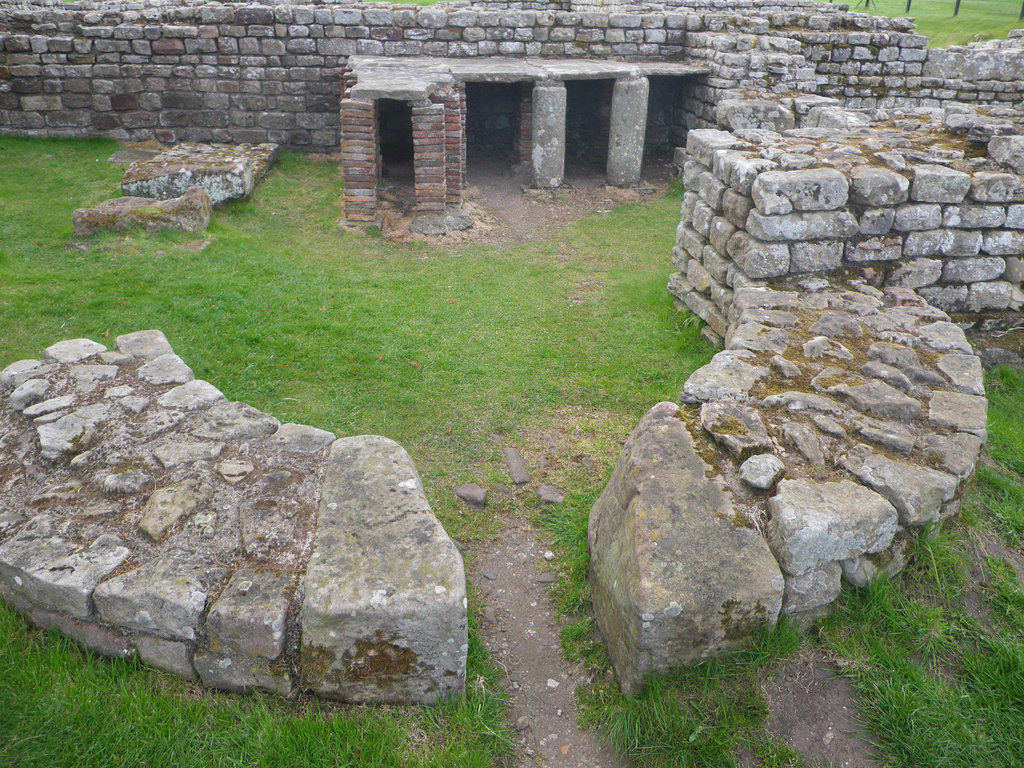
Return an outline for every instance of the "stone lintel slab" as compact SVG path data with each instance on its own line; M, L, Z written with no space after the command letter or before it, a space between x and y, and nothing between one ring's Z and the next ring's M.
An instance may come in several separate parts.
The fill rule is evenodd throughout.
M616 79L635 77L664 76L692 77L710 74L710 68L689 62L652 61L648 62L627 62L593 59L584 60L570 59L510 58L495 57L461 58L353 56L348 58L348 64L358 83L349 91L357 98L400 98L392 95L370 96L377 89L391 88L393 93L398 93L404 83L431 88L430 92L454 81L503 83L554 80Z
M774 625L782 606L784 577L765 540L738 510L720 478L705 476L709 468L697 453L684 414L676 404L664 402L652 407L629 437L607 487L589 515L588 542L591 554L590 580L596 617L621 687L629 695L637 692L650 672L696 661L740 644L758 627Z
M463 690L468 646L464 570L461 555L430 510L418 474L408 454L396 443L380 436L358 436L338 440L332 445L327 461L313 552L303 582L304 599L300 612L301 635L300 662L303 684L321 696L356 702L430 703Z

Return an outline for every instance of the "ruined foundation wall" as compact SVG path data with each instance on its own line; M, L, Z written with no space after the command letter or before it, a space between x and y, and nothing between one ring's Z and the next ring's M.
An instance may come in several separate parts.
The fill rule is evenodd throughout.
M195 0L137 3L67 3L39 0L27 4L0 2L0 133L73 137L103 136L123 140L266 142L327 152L338 148L340 77L349 55L468 57L491 56L636 60L685 59L712 69L700 83L688 84L674 133L715 124L714 106L724 98L752 93L818 92L841 98L852 107L932 105L951 99L1009 103L1020 100L1020 38L997 49L986 45L930 53L909 20L877 18L808 0L728 3L718 0L636 5L630 8L542 3L443 4L425 8L379 4L200 4ZM994 65L995 56L1014 65ZM945 78L954 70L959 80Z

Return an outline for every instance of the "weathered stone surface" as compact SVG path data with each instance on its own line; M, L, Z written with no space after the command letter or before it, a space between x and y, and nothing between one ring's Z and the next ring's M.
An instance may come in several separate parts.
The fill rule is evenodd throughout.
M868 553L878 552L888 546L897 528L897 513L893 506L879 494L849 481L821 482L798 479L787 479L779 482L777 494L769 500L770 518L767 533L769 543L783 569L791 575L797 575L833 562Z
M830 271L839 267L843 261L844 245L839 241L812 241L808 242L797 242L790 244L790 272L815 272Z
M862 205L873 206L892 206L905 202L908 198L910 182L902 175L886 169L869 166L859 166L850 172L850 198L852 202Z
M562 83L535 85L533 89L533 128L531 156L533 169L534 185L541 188L555 188L561 185L564 179L566 89Z
M850 558L841 562L843 577L850 583L858 587L865 587L873 580L881 575L891 578L905 568L908 546L911 540L911 535L905 531L898 531L889 546L877 553L867 554Z
M828 391L840 394L855 408L865 413L883 418L907 420L915 418L921 412L921 405L919 401L902 393L893 387L881 381L874 380L866 383L853 386L842 384L830 387Z
M832 562L796 575L785 574L785 589L782 612L787 615L813 612L833 602L838 598L841 588L842 569L838 563Z
M903 427L897 422L880 420L865 417L855 420L854 425L855 431L863 437L891 451L905 455L909 455L915 446L916 438L911 432Z
M94 207L75 209L72 218L75 236L86 237L101 231L123 231L136 228L141 228L151 232L167 229L194 232L205 230L209 226L212 209L212 203L206 191L195 185L186 189L182 195L166 199L155 200L149 197L126 196L107 200Z
M176 485L158 489L152 494L143 510L139 528L153 540L160 540L181 518L191 516L200 505L205 503L210 495L210 488L203 486L198 479L190 479Z
M192 654L189 643L175 640L168 640L142 633L138 633L135 641L136 649L141 660L148 665L169 673L186 680L191 680L195 678L195 672L192 665Z
M790 422L782 425L779 430L781 437L789 444L794 447L807 463L813 466L824 464L824 455L817 437L812 429L802 423Z
M825 311L820 316L808 329L811 334L826 336L830 338L839 338L843 337L858 338L864 334L860 323L856 317L850 313L839 311Z
M10 395L8 399L11 408L16 411L23 411L34 404L43 400L49 390L50 386L49 382L44 379L29 379L16 388Z
M781 460L771 454L765 453L752 456L742 463L739 470L739 476L742 482L751 487L761 490L771 490L783 475L785 471L785 466Z
M152 360L168 353L173 353L173 349L163 332L158 330L146 330L120 335L115 340L115 349L119 352L132 358Z
M200 438L219 441L234 440L249 440L274 434L281 425L277 419L242 402L219 402L202 413L191 433Z
M942 223L942 217L941 206L935 204L910 203L901 205L896 208L893 229L903 232L934 230L940 227Z
M181 143L162 152L153 158L132 163L128 168L121 183L123 195L165 200L180 197L191 187L201 187L214 205L228 200L248 197L277 158L277 144L242 144L234 145Z
M727 252L732 259L749 278L763 278L784 275L789 271L790 265L789 245L782 243L770 243L761 241L741 231L736 231L727 242Z
M80 338L58 342L44 350L43 357L43 362L72 363L87 359L107 350L104 345L85 338Z
M332 444L335 440L335 435L331 432L306 425L290 423L282 423L266 442L269 448L286 453L307 455L318 453Z
M706 466L693 449L693 440L675 404L661 403L650 410L629 438L608 486L591 512L588 537L591 554L591 585L596 616L622 689L630 694L637 692L649 672L700 660L710 653L739 644L754 628L774 624L781 605L784 580L763 539L747 524L740 522L721 481L705 477Z
M153 634L164 639L195 641L208 594L220 586L224 576L224 569L187 553L173 552L146 563L136 569L110 579L98 586L94 593L95 605L101 619L106 623Z
M206 623L210 650L214 653L225 655L239 654L271 660L278 658L284 649L287 616L291 594L297 585L297 578L294 574L243 568L233 575L220 596L210 609Z
M962 482L973 474L984 441L976 435L964 432L958 432L950 435L933 434L925 437L922 442L921 453L928 462L935 461L942 470L954 475Z
M723 99L716 104L716 118L719 126L733 131L756 129L764 129L780 132L791 129L795 126L795 117L792 111L782 106L778 102L764 99Z
M683 400L689 402L703 402L713 400L731 399L742 401L748 398L750 390L761 380L769 375L769 368L757 365L751 365L743 361L754 357L753 353L746 350L728 350L716 354L709 363L691 374L684 385L682 396Z
M561 489L555 486L548 484L542 484L536 490L536 496L540 504L560 504L564 502L565 498L565 492Z
M802 346L802 352L804 357L810 359L814 359L826 356L843 360L848 360L852 359L852 354L844 345L831 339L826 336L817 336L805 342Z
M753 201L761 214L770 215L788 214L794 211L832 211L843 207L847 202L849 183L843 174L833 169L820 168L794 171L772 171L760 174L754 182L751 191Z
M225 399L222 392L208 382L201 380L193 380L169 390L159 397L157 401L160 407L185 410L198 410L207 408Z
M91 616L93 593L98 584L128 557L129 551L115 536L105 535L97 538L90 547L80 549L59 536L51 535L54 521L45 514L32 519L18 534L0 546L0 578L4 583L4 592L15 594L26 603L81 619Z
M636 185L640 180L644 150L644 141L647 122L649 87L648 78L644 77L618 78L613 86L608 145L607 176L609 183L620 186Z
M165 469L171 469L180 465L203 461L209 461L219 456L224 448L224 444L215 442L174 440L154 449L153 455Z
M899 514L901 526L918 526L940 519L945 504L953 499L958 487L957 477L936 470L892 460L871 450L866 446L858 446L839 459L840 464L865 484L885 497L893 504Z
M702 404L700 412L700 422L704 429L708 431L716 442L726 449L736 461L742 461L753 454L772 449L770 440L763 422L755 409L730 401L720 401Z
M1018 135L1011 136L994 136L988 143L987 147L988 153L994 160L1008 166L1015 172L1019 174L1024 174L1024 136Z
M202 650L195 653L192 664L205 686L238 692L260 689L286 697L292 695L293 683L290 673L273 667L264 659L247 656L243 654L218 654Z
M137 372L138 376L149 383L154 385L169 384L183 384L194 380L194 374L191 368L178 356L172 352L159 355L140 367Z
M924 164L914 167L914 178L910 191L910 198L916 201L930 203L960 203L971 188L971 178L969 174L939 165Z
M937 351L944 352L957 352L967 354L972 354L973 350L960 327L952 323L944 321L937 322L920 327L915 330L915 334L928 346Z
M92 405L81 408L50 423L41 424L35 429L38 435L42 458L52 461L65 453L78 452L90 446L95 435L96 429L109 412L109 407L104 405Z
M428 507L417 472L407 454L394 442L374 435L336 440L328 456L313 554L302 582L305 597L299 614L302 634L301 663L304 684L321 695L348 701L396 701L430 703L464 688L467 641L465 580L461 556Z
M746 322L735 327L726 339L726 348L730 350L743 349L759 352L785 353L788 346L789 336L785 330L760 324L756 322Z
M22 360L11 364L0 371L0 386L11 388L16 388L29 379L44 375L55 368L55 366L45 364L38 360Z
M754 209L748 216L746 227L750 235L762 241L771 242L805 240L838 240L853 237L858 231L858 222L847 210L821 211L811 211L781 215L767 216Z
M957 392L974 395L984 395L983 369L980 358L975 355L953 354L948 354L940 357L936 363L936 367L942 374L948 378Z
M511 447L506 447L503 451L503 457L507 466L510 478L514 485L523 485L530 482L530 475L526 463L518 449Z
M942 276L943 262L937 259L919 258L899 263L887 280L888 285L896 286L914 289L934 284Z
M987 401L984 397L966 394L942 391L936 391L929 401L928 419L932 423L942 427L948 427L957 431L971 433L985 440L987 436Z

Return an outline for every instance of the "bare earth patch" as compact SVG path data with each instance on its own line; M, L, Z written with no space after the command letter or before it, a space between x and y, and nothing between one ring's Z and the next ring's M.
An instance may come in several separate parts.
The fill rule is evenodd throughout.
M786 742L803 756L807 766L838 768L879 768L874 747L866 740L864 727L858 721L856 700L852 682L837 675L835 668L819 650L807 648L779 667L776 676L763 682L762 687L769 706L768 733L774 738ZM745 765L754 766L756 762L745 761Z

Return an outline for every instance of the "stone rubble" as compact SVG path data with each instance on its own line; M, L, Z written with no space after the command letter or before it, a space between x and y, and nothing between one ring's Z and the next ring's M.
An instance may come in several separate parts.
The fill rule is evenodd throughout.
M159 330L118 336L113 350L85 338L60 342L46 349L41 360L18 361L0 371L0 597L43 627L55 627L102 654L125 657L137 654L145 663L214 688L239 691L260 688L288 697L305 690L349 702L432 702L463 690L467 648L466 590L461 556L428 507L416 469L402 447L378 435L343 438L306 425L284 424L244 403L230 402L212 384L196 379Z

